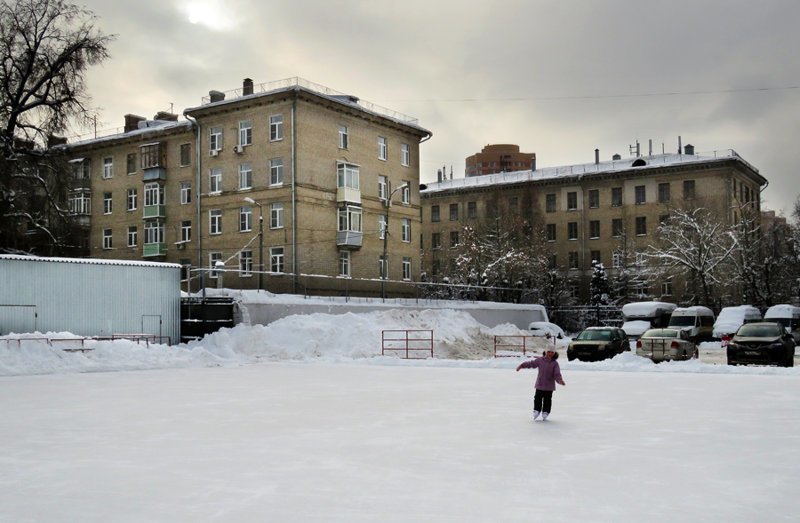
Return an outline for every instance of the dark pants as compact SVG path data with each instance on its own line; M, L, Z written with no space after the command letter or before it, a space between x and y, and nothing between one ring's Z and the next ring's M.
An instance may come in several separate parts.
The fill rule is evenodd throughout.
M552 399L553 391L548 391L536 389L534 400L534 410L536 411L549 413L551 411Z

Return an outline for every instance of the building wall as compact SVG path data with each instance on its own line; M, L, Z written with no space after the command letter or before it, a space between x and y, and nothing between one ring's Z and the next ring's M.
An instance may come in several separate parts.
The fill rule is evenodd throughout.
M521 152L518 145L510 144L492 144L485 146L480 152L466 158L465 163L466 176L470 177L502 172L517 171L531 168L532 161L535 165L536 154Z

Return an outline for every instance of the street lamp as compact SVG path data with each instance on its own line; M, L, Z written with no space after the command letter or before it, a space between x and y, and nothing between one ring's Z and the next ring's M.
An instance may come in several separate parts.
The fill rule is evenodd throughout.
M402 190L409 186L407 182L402 184L390 192L384 202L385 211L384 215L383 232L383 249L381 283L381 295L382 301L385 300L385 282L388 277L387 242L388 238L389 209L391 205L391 201L392 197L397 191Z
M259 290L263 290L263 275L264 271L263 258L263 206L250 197L245 197L242 199L246 202L257 205L259 209L259 279Z

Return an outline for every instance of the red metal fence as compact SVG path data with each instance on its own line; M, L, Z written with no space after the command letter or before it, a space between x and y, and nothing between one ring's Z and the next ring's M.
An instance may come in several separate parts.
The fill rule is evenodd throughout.
M528 341L537 338L533 336L515 335L496 335L494 338L494 357L515 357L520 355L524 356L535 351L536 347Z
M433 330L413 329L400 329L398 330L382 330L382 345L381 354L385 356L387 351L403 351L405 354L405 359L422 359L421 357L415 356L411 356L412 353L417 354L422 351L430 354L431 359L433 356Z

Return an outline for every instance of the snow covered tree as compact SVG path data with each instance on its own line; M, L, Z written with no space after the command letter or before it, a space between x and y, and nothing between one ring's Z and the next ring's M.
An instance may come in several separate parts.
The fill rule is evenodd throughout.
M701 295L695 295L693 299L694 304L714 304L716 287L725 281L726 271L730 270L730 259L739 242L732 227L727 226L710 211L704 208L698 208L693 210L674 210L669 219L658 227L658 242L650 245L644 255L652 261L651 267L663 274L678 275L684 276L688 286L695 286Z
M592 260L592 277L590 283L590 305L606 305L610 303L609 290L609 282L606 270L603 264L595 260Z
M102 34L95 26L95 19L91 12L62 0L5 0L0 3L0 52L2 59L0 70L0 249L9 252L33 252L43 254L60 254L68 243L72 225L66 205L67 171L62 159L47 148L51 137L64 134L71 122L92 117L85 82L85 75L89 67L100 63L108 57L107 46L113 37Z

